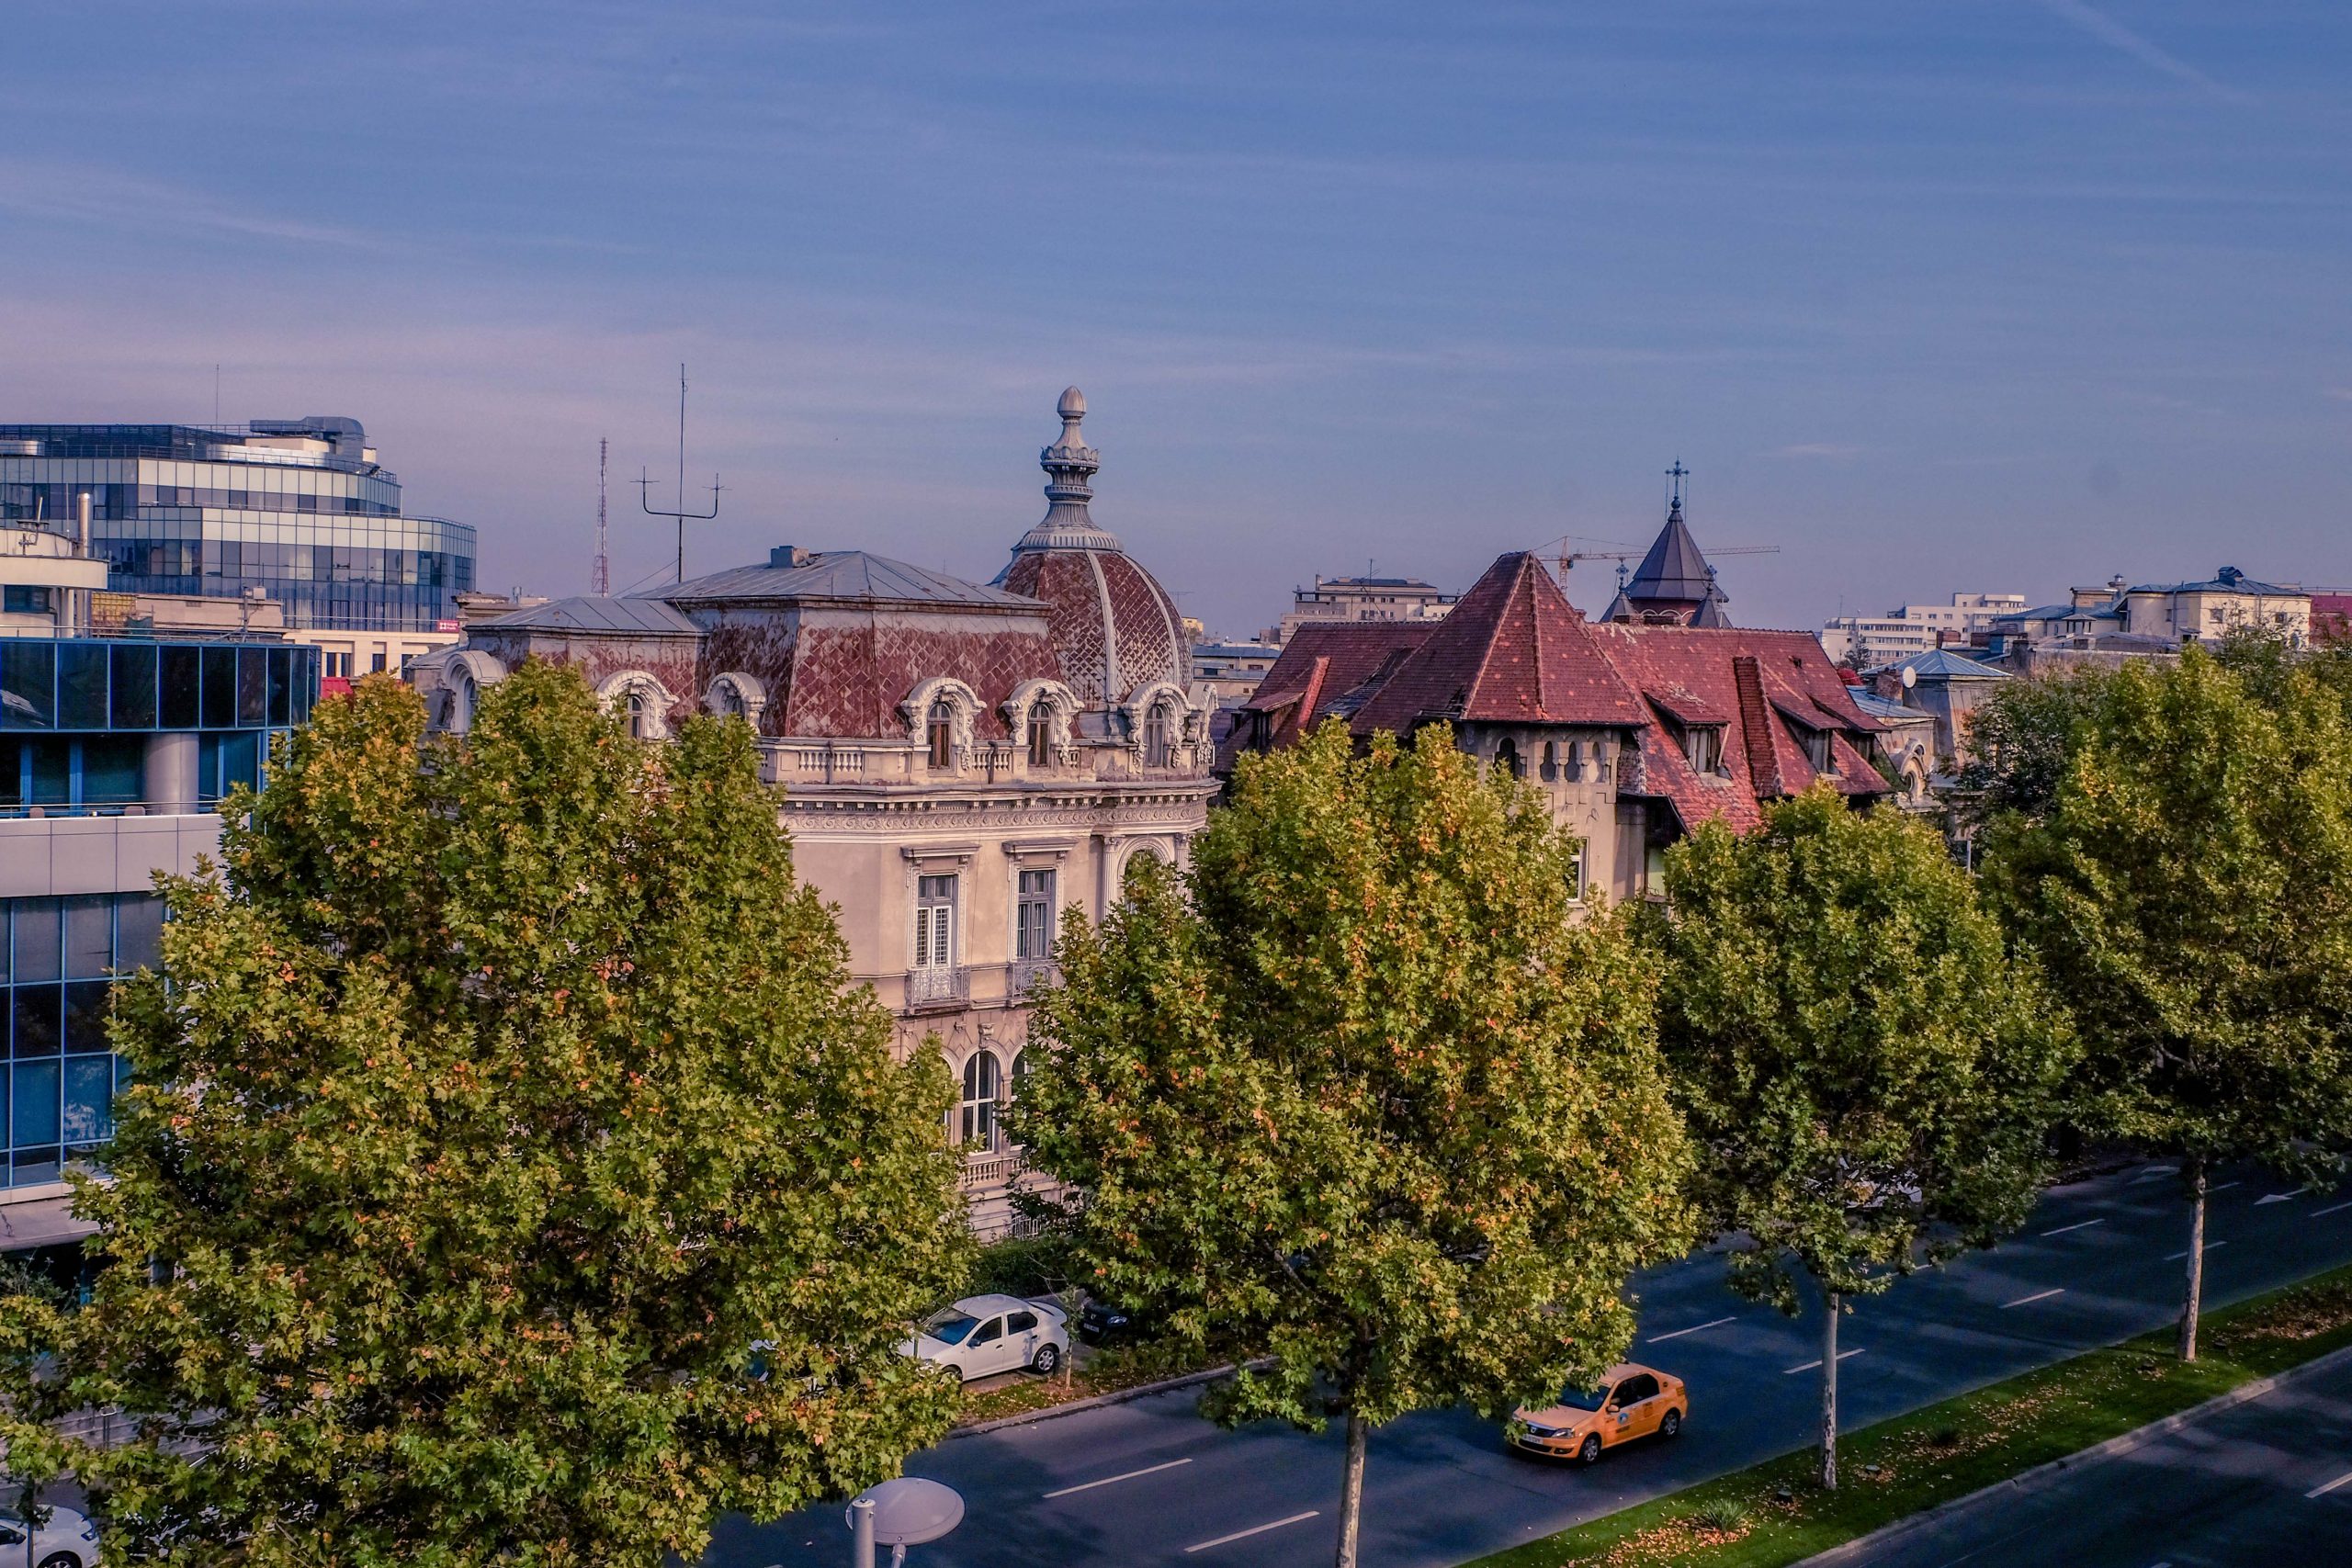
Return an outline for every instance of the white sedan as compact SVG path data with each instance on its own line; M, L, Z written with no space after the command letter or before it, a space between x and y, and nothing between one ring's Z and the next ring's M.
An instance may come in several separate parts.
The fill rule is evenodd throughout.
M100 1561L96 1527L82 1514L62 1506L47 1506L43 1523L34 1531L29 1554L26 1551L26 1527L20 1512L0 1509L0 1562L28 1561L36 1568L97 1568Z
M925 1319L918 1334L899 1346L903 1354L952 1370L961 1382L1023 1369L1044 1375L1055 1371L1070 1351L1065 1313L1053 1304L991 1293L964 1299Z

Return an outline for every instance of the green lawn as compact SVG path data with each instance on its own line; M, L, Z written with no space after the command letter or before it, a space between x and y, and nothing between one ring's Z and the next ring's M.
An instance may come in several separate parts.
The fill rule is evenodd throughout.
M2208 1314L2198 1363L2184 1366L2172 1359L2170 1329L2089 1353L1849 1434L1840 1443L1841 1488L1825 1495L1812 1483L1817 1456L1810 1448L1477 1561L1476 1568L1779 1568L1894 1521L2174 1414L2256 1378L2283 1371L2352 1342L2352 1267Z

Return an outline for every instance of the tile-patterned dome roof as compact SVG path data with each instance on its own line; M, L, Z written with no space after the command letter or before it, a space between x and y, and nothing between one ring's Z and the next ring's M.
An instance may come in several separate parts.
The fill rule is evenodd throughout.
M1051 639L1069 687L1083 705L1096 709L1122 705L1139 690L1161 681L1186 686L1190 668L1189 645L1179 611L1165 589L1090 516L1091 478L1099 469L1099 456L1080 435L1086 400L1073 386L1063 393L1057 410L1064 424L1059 439L1041 453L1050 509L1022 539L995 585L1048 604Z

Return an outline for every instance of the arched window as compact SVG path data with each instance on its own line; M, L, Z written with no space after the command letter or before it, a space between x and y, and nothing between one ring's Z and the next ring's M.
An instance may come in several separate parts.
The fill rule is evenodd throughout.
M928 761L930 767L935 770L950 769L954 763L954 706L944 697L934 700L928 710L927 722Z
M1506 738L1499 743L1496 754L1496 766L1514 778L1522 777L1521 762L1514 741Z
M1540 777L1548 782L1559 777L1558 752L1555 742L1548 740L1544 742Z
M1040 768L1047 766L1053 759L1051 708L1042 700L1031 705L1027 719L1027 759L1030 767Z
M1171 751L1170 717L1167 704L1154 704L1148 712L1145 728L1145 759L1148 766L1164 767L1170 764Z
M461 668L458 671L451 692L448 728L462 734L469 729L475 715L479 699L478 685L471 672Z
M1132 854L1125 863L1121 874L1123 896L1133 889L1150 869L1161 863L1160 856L1149 848L1143 848Z
M719 684L714 691L714 708L719 716L745 717L745 706L741 693L730 682Z
M995 1142L997 1111L1001 1087L1000 1064L992 1051L983 1048L975 1052L964 1065L961 1111L961 1144L979 1149L993 1149Z
M625 709L628 732L633 739L643 739L648 736L650 714L648 700L641 691L632 689L627 694Z

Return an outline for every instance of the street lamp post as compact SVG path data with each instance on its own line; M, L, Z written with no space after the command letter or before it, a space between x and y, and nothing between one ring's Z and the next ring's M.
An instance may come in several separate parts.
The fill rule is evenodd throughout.
M876 1568L876 1549L880 1543L892 1546L892 1568L904 1563L906 1547L929 1543L952 1532L961 1523L966 1506L959 1494L940 1483L915 1477L902 1477L881 1483L861 1494L849 1504L846 1518L853 1536L853 1568Z

